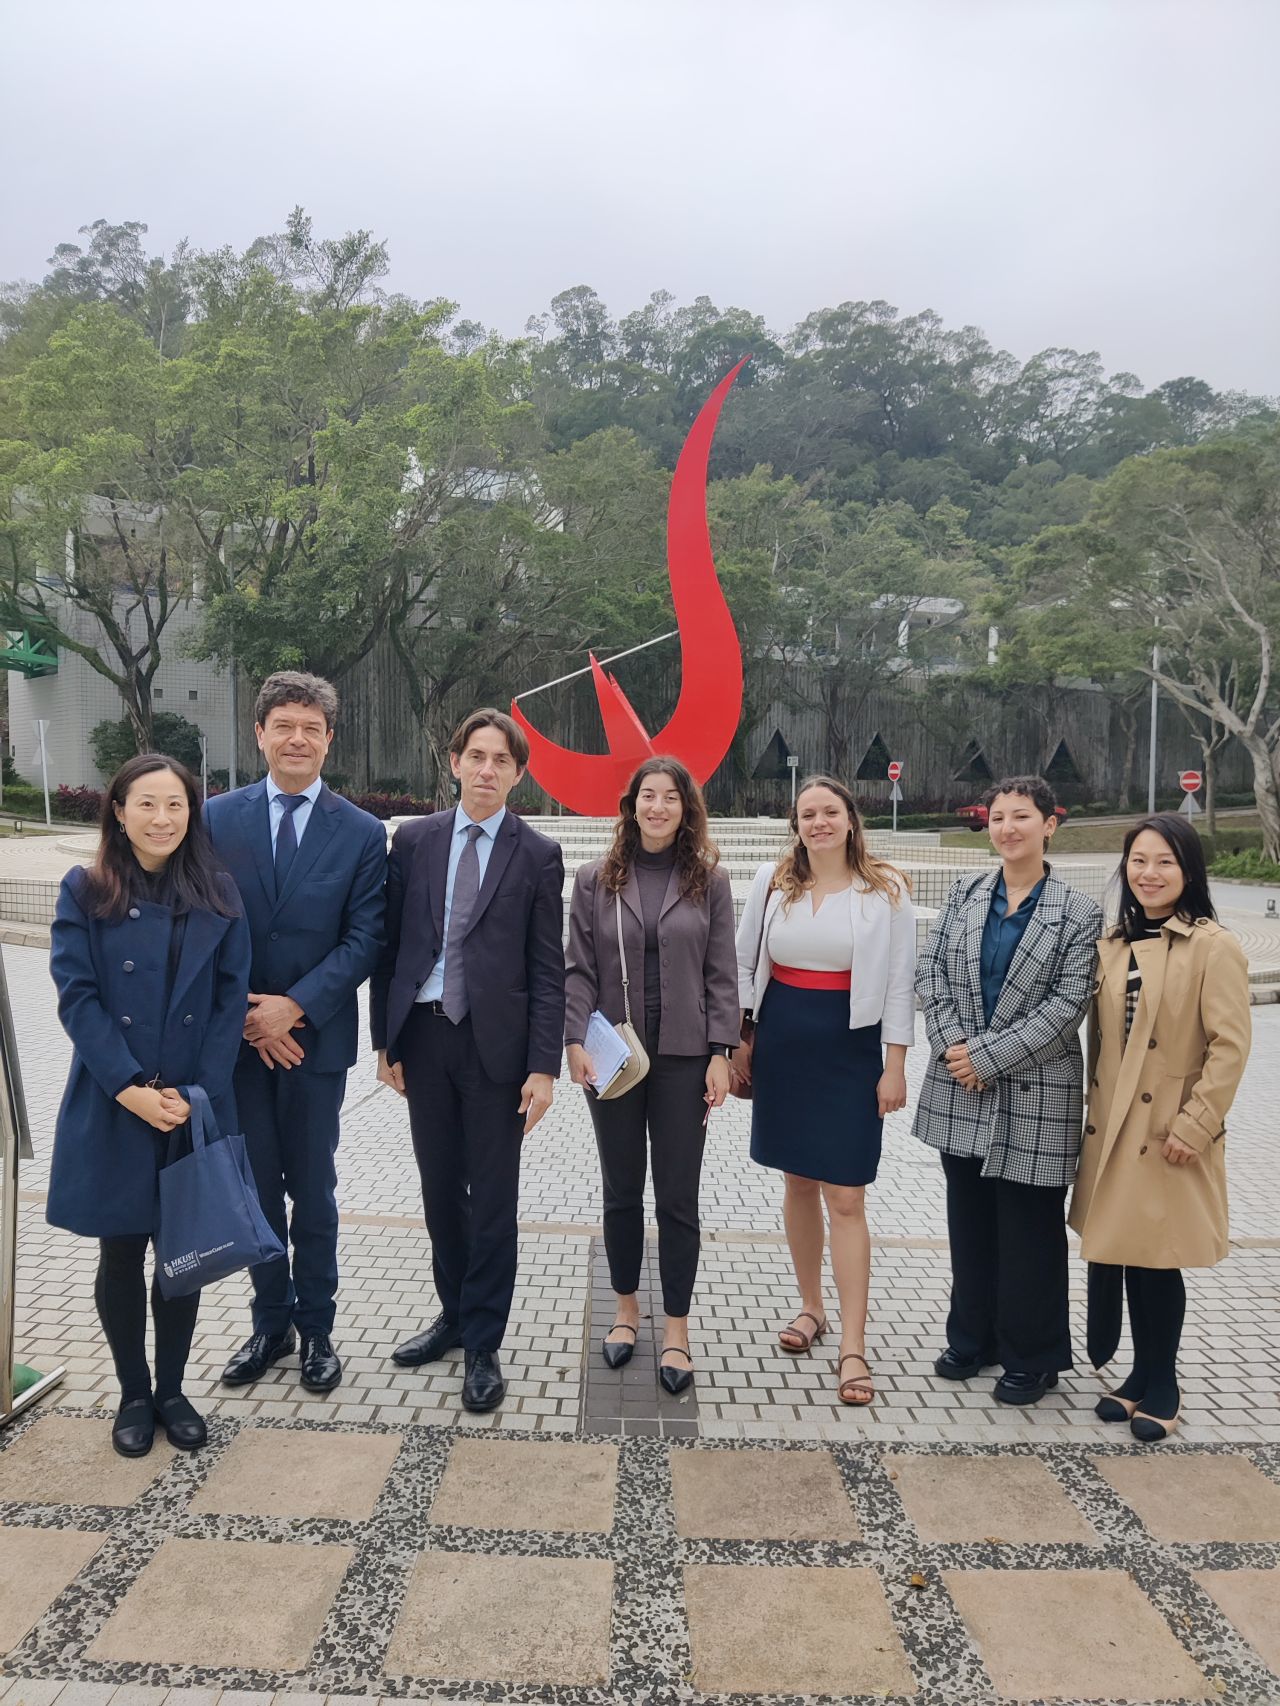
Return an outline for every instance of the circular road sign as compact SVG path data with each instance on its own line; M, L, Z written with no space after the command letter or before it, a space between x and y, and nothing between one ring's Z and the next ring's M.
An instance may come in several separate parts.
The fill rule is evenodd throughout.
M903 770L903 765L901 761L891 761L888 767L888 778L893 782L899 781Z
M1186 770L1180 773L1179 779L1180 785L1185 792L1192 793L1197 792L1202 786L1202 773L1195 770Z

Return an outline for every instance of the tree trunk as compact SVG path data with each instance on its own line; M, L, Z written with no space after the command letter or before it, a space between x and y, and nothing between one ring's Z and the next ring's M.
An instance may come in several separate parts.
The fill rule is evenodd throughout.
M1211 740L1205 742L1203 748L1204 807L1205 811L1205 831L1212 843L1217 834L1215 758L1216 742Z
M1255 798L1262 828L1264 857L1280 864L1280 779L1277 775L1275 759L1264 737L1259 735L1239 736L1253 762Z
M1137 752L1137 705L1126 700L1118 706L1122 730L1124 757L1121 770L1119 790L1117 800L1117 813L1127 813L1132 810L1132 798L1135 775Z
M144 681L136 672L128 684L128 691L122 690L126 714L131 725L139 754L154 751L154 713L149 680Z

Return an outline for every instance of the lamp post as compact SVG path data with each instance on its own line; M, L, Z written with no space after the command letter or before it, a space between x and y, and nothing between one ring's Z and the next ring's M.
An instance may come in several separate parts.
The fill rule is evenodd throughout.
M788 755L786 762L790 770L791 782L791 805L794 810L797 794L797 783L799 760L797 755Z
M1155 645L1152 652L1152 666L1153 675L1151 687L1148 777L1148 815L1154 814L1156 809L1156 774L1157 752L1158 702L1158 685L1154 672L1158 669L1159 659L1159 646Z

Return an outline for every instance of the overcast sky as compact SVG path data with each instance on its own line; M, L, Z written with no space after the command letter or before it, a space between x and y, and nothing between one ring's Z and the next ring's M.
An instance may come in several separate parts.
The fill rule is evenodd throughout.
M5 165L0 176L0 278L40 278L53 246L96 217L147 221L150 247L245 245L303 203L323 236L364 225L390 243L393 289L457 300L464 315L513 334L559 290L587 282L621 315L659 287L757 311L779 332L816 307L872 297L979 327L1020 358L1052 344L1099 350L1111 370L1134 370L1147 385L1194 373L1219 386L1280 393L1279 6L1276 0L528 0L219 0L217 5L55 2L8 8L3 28Z

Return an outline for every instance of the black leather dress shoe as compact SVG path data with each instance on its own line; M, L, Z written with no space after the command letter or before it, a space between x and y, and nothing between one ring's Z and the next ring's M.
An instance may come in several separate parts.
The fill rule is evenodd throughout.
M190 1451L203 1447L208 1441L206 1422L181 1393L155 1405L155 1418L164 1429L169 1441L176 1449Z
M448 1351L461 1346L461 1333L458 1324L442 1313L421 1333L407 1340L393 1351L392 1360L401 1367L416 1367L438 1359Z
M321 1393L328 1392L338 1385L342 1377L342 1364L327 1334L303 1335L300 1355L301 1383L306 1390Z
M981 1359L967 1360L949 1346L935 1361L934 1366L935 1373L943 1378L955 1381L968 1380L978 1375L984 1365Z
M152 1399L148 1397L121 1406L112 1427L112 1446L118 1454L128 1457L140 1457L150 1452L154 1439L156 1417Z
M994 1385L993 1393L997 1402L1012 1405L1030 1405L1039 1402L1046 1392L1058 1384L1058 1374L1054 1372L1034 1372L1006 1371Z
M506 1382L502 1375L497 1352L468 1349L465 1353L465 1374L462 1395L463 1407L469 1411L480 1413L492 1410L502 1402L506 1391Z
M271 1365L293 1352L297 1341L290 1327L280 1336L272 1337L264 1333L256 1333L230 1358L221 1376L223 1383L233 1386L247 1384L259 1379Z

